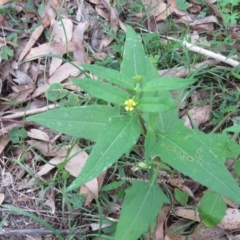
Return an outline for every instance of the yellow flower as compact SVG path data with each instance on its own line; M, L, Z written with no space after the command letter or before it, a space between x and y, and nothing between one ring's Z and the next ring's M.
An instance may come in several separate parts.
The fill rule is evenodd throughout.
M130 100L127 100L123 103L126 105L125 108L126 111L131 111L135 108L133 107L136 106L136 102L132 99L128 99Z

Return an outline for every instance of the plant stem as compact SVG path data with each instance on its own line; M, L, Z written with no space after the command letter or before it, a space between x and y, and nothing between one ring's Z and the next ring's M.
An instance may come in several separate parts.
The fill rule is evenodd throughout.
M227 120L231 115L235 114L240 113L240 109L237 110L233 112L228 113L217 125L211 132L212 133L216 133L219 129Z

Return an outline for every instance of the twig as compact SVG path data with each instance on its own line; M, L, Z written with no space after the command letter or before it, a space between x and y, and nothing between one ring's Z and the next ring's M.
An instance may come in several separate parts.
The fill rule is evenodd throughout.
M18 229L12 230L4 229L0 229L0 236L7 236L24 235L45 235L54 234L51 230L45 229ZM84 233L83 229L56 229L56 231L63 235L75 234L77 233L84 234Z
M191 51L207 56L211 58L213 58L221 61L234 67L240 65L240 62L237 61L231 58L229 58L223 55L219 54L213 52L200 47L194 45L189 43L184 40L183 41L170 37L166 37L167 39L182 43L184 45Z
M8 31L18 33L25 33L29 34L31 33L26 30L23 32L22 32L18 30L7 27L2 26L1 28L6 31Z
M12 119L21 117L26 116L32 115L37 113L44 112L51 109L57 108L60 106L56 104L52 104L50 105L49 105L45 107L34 109L32 110L28 110L20 112L5 116L2 117L3 120L8 119Z
M211 65L215 65L219 63L221 61L213 60L207 60L203 62L201 62L199 63L194 66L193 65L190 69L183 66L175 68L160 70L158 72L161 76L174 77L185 77L190 73L195 71L200 68L202 69L206 69L207 68Z
M240 113L240 109L237 110L229 113L218 123L217 127L216 125L215 128L210 132L212 133L216 133L219 129L228 119L231 115Z

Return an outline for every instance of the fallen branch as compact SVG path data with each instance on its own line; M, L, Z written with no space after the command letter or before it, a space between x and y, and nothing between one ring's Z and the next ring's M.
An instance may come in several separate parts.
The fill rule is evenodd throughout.
M25 235L45 235L54 234L51 230L45 229L18 229L12 230L4 229L0 229L0 236L8 236ZM57 232L62 235L76 234L84 234L84 233L83 229L70 229L72 230L66 229L56 229Z
M190 51L198 53L206 56L223 62L234 67L239 65L240 63L240 62L237 61L231 58L229 58L223 55L219 54L213 52L200 47L194 45L187 42L188 41L183 40L183 41L170 37L166 37L167 39L182 43L182 44L186 46Z
M5 120L6 119L11 119L20 118L20 117L32 115L38 113L44 112L51 109L57 108L60 107L56 104L52 104L44 107L31 110L28 110L20 112L15 113L10 115L4 116L1 118Z
M212 60L207 60L203 62L201 62L197 64L196 65L191 67L190 69L183 66L169 69L160 70L158 71L159 75L163 76L172 77L180 77L184 78L185 77L190 73L195 71L200 68L203 69L205 69L209 67L210 66L218 64L220 61L215 60L211 59Z

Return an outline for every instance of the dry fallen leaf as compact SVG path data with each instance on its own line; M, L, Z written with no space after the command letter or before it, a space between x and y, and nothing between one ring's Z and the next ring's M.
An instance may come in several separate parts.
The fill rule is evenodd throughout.
M171 12L168 6L164 1L152 0L142 0L143 5L144 5L147 12L151 15L156 17L156 21L165 20L166 20L167 16L171 14Z
M33 92L34 88L35 87L31 86L25 85L27 86L12 86L12 89L16 94L13 93L8 96L9 98L12 97L16 103L21 103L25 102L31 93ZM19 108L18 110L19 112L21 108ZM17 112L17 110L13 111L16 112Z
M82 186L80 190L80 194L84 194L86 195L86 199L84 205L87 206L90 204L95 197L98 197L98 192L95 192L95 193L91 191L92 187L91 186L93 183L91 183L91 185L89 183L88 187L85 185ZM99 176L97 178L98 186L98 190L100 190L103 184L105 175L106 175L106 172L104 172ZM94 191L95 187L93 184L93 189Z
M53 24L53 32L52 30L53 40L55 42L69 42L72 38L73 28L73 24L71 20L69 19L63 19L60 21L55 21Z
M10 140L10 138L8 134L0 136L0 155L1 155L3 151L9 142Z
M49 207L50 207L52 215L53 213L54 215L56 208L55 203L55 199L54 192L52 189L52 193L48 194L47 193L47 198L48 198L43 204Z
M66 79L70 76L77 76L80 72L79 68L75 67L79 65L79 62L72 62L72 65L69 61L69 63L66 63L59 67L50 78L48 82L50 83L48 84L42 85L33 93L33 97L36 97L44 93L51 83L59 83Z
M107 21L109 21L110 17L110 13L104 9L100 8L99 5L96 5L95 8L96 12L103 18Z
M231 230L240 228L240 211L239 209L235 209L229 208L226 211L226 215L224 216L222 220L217 226L224 229L228 229ZM201 221L199 217L199 214L197 210L189 209L179 208L174 210L174 215L187 219L199 222Z
M12 0L0 0L0 6L1 6L6 3L10 2Z
M187 194L193 198L194 198L194 196L192 192L187 186L183 185L183 184L180 179L176 178L172 178L174 179L169 179L169 183L173 186L174 186L187 193L189 193Z
M165 233L166 233L164 240L185 240L186 238L187 237L181 234L190 226L187 225L188 221L184 219L179 219L175 221L170 225L171 226L166 225Z
M44 156L51 156L64 157L66 156L67 148L68 150L67 146L61 147L59 150L59 147L53 146L51 143L38 141L34 140L30 140L26 142L31 146L31 147L36 149Z
M18 60L18 62L21 62L26 55L39 38L44 30L44 28L48 26L53 23L53 22L56 17L57 12L61 7L62 4L61 1L57 0L47 0L42 14L42 25L38 26L33 32L31 35L31 36L23 50Z
M33 32L31 36L26 45L21 53L20 57L19 57L18 61L21 62L25 56L36 42L41 35L44 29L45 28L41 25L37 27Z
M165 221L167 221L167 217L169 213L170 209L170 206L168 205L164 206L163 207L160 214L158 214L157 221L154 232L154 239L159 240L164 239L164 232L165 234L164 227Z
M82 42L84 37L85 36L83 36L86 29L88 28L89 24L86 22L82 22L78 24L73 33L73 42L75 42L76 46L76 48L74 52L73 53L74 60L80 63L90 63L91 61L88 56L86 52Z
M72 38L73 28L73 24L71 20L69 19L63 19L60 21L55 21L53 25L53 32L52 30L53 40L55 42L66 42L68 43ZM52 75L56 70L62 63L62 59L60 58L52 58L49 71L49 75ZM60 56L62 56L63 55L57 54Z
M0 206L2 204L5 198L5 197L4 193L0 193Z
M66 42L61 42L45 43L37 47L31 49L25 59L27 61L32 59L33 58L42 57L43 55L52 54L58 55L62 55L68 52L72 52L76 50L76 46L75 42L70 41L67 45Z
M196 106L189 110L188 113L191 118L195 123L198 126L210 120L211 114L211 107L207 105L203 105L205 106ZM184 121L184 125L189 128L192 129L192 125L190 119L186 113L182 118Z
M188 236L188 239L190 240L199 239L203 239L220 240L228 240L228 238L224 237L222 238L220 237L226 234L225 230L219 227L214 227L210 228L206 227L201 223L200 223L194 228L194 232Z
M29 76L29 75L22 71L16 70L15 77L17 77L12 80L20 85L33 85L33 81Z
M49 161L50 162L42 166L40 170L35 174L38 176L42 176L46 174L50 171L55 168L55 165L59 164L65 161L65 157L57 157L53 158Z
M38 129L31 129L31 130L26 133L28 133L28 137L35 139L36 139L48 142L50 141L49 136L44 132Z
M80 173L81 172L83 167L85 164L88 157L88 154L80 149L76 144L71 151L71 155L73 155L67 163L65 167L65 168L72 176L77 177ZM98 193L99 191L97 178L95 178L90 181L84 184L84 185L91 191L87 193L91 193L95 195L95 197L98 197Z

